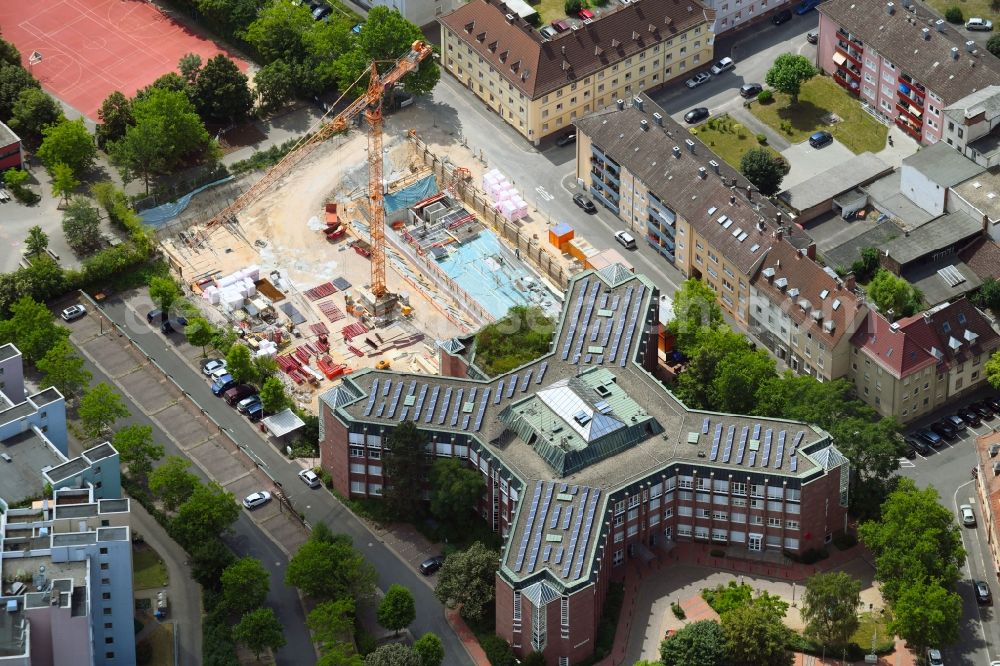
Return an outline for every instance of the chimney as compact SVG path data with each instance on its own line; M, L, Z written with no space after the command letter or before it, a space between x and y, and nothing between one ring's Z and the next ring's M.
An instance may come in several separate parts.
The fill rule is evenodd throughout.
M781 227L780 226L775 230L774 235L774 237L777 241L781 242L783 235L783 231ZM779 267L780 265L780 260L778 263Z
M894 15L895 11L895 6L893 2L888 2L886 5L886 10L889 16Z
M775 215L775 222L776 226L780 228L783 224L782 213L781 211L777 211Z
M681 155L681 150L679 147L675 146L672 149L673 156L678 159Z
M815 261L816 253L816 245L813 241L805 250L805 255L811 259Z
M643 99L639 96L635 96L633 99L633 106L639 110L644 112Z
M759 233L763 233L766 227L763 218L759 218L756 226Z
M643 131L648 131L649 129L649 125L647 120L643 118L640 122L640 126Z
M780 259L777 259L775 263L775 267L776 269L780 269L781 265L780 263Z
M510 24L514 23L515 18L513 14L508 13L505 16L506 21Z
M710 160L708 165L712 166L714 171L717 175L720 174L720 166L718 162L714 160Z
M616 105L618 110L623 110L625 106L624 101L625 100L619 99L616 100Z
M654 112L653 117L654 121L657 125L662 127L663 125L663 116L659 113L658 112Z
M942 33L946 33L946 21L942 19L938 19L935 23L936 29L937 27L938 32ZM929 35L924 38L929 40Z
M729 200L730 205L735 205L736 201L736 197L735 195L731 195L730 198L730 202Z
M685 143L691 153L694 154L695 152L695 145L694 141L690 139L685 139Z
M848 291L853 292L856 288L856 280L855 276L853 272L846 274L844 281L844 286Z
M925 311L923 314L923 317L925 324L929 325L932 323L932 319L931 315L929 311Z
M748 201L752 201L752 187L749 183L746 188L746 194Z
M707 170L703 167L699 167L698 171L699 175L700 178L703 179L707 178Z
M561 53L564 54L566 53L566 47L567 46L563 45L561 47Z
M930 39L930 29L925 27L926 28L922 28L922 32L924 40L929 41Z
M971 54L971 53L975 53L976 49L976 41L970 40L965 42L966 51Z
M958 47L952 47L950 50L951 58L954 60L958 60L959 56L959 51Z

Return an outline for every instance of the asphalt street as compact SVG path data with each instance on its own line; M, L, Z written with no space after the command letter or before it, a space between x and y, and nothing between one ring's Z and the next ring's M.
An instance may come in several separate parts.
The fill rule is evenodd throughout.
M135 340L137 347L157 362L191 397L194 402L205 409L240 443L250 448L263 462L271 476L278 481L296 509L304 513L309 524L325 523L336 532L348 534L377 571L379 588L384 589L394 583L407 587L414 594L417 616L409 630L417 637L426 632L433 632L441 638L446 652L445 664L469 664L471 660L444 616L442 607L425 581L413 570L403 564L390 549L372 535L365 525L326 491L307 488L296 475L300 468L290 464L282 454L263 440L248 421L212 394L208 382L174 351L172 343L133 312L119 297L102 304L103 312ZM296 594L282 582L287 559L282 551L255 527L245 514L237 524L234 545L241 553L261 558L272 574L271 593L281 595L274 604L276 611L289 613L282 617L289 645L279 652L279 664L313 664L316 658L303 655L286 658L285 652L292 650L295 643L308 646L309 640Z

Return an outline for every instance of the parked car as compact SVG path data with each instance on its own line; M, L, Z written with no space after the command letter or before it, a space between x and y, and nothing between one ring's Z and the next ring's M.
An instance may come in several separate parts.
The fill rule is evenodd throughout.
M917 437L921 439L924 442L935 448L939 448L944 442L942 438L936 433L931 430L925 428L915 433Z
M566 146L572 144L576 142L576 132L571 132L561 137L556 141L556 145L560 147Z
M815 9L818 4L820 4L821 0L804 0L796 7L795 12L798 15L803 15Z
M164 314L162 310L158 309L155 309L148 312L146 316L148 324L158 320L162 320Z
M809 144L814 148L818 149L832 142L833 138L829 132L825 131L817 131L809 137Z
M985 399L985 402L996 412L1000 413L1000 396L996 396Z
M980 416L984 420L992 420L994 416L994 411L988 401L982 400L973 403L969 405L969 408Z
M939 649L933 648L929 648L927 651L927 658L928 666L944 666L943 658L941 653Z
M904 444L903 455L905 458L911 460L916 458L916 451L912 447L907 444Z
M972 17L965 24L966 29L972 31L992 31L993 27L992 21L978 17Z
M184 331L183 330L187 323L187 319L184 317L178 317L173 321L167 320L162 322L160 327L162 334L170 334L178 330Z
M974 427L980 425L980 416L973 411L968 409L961 409L953 416L948 418L953 421L957 418L963 425L963 430L967 425Z
M595 204L588 198L582 194L578 193L573 195L573 202L588 213L596 213L597 211Z
M211 389L214 395L218 396L222 395L222 393L236 385L235 379L230 374L225 374L217 380L213 384Z
M445 560L445 555L437 555L424 560L419 566L419 570L423 575L428 576L440 569Z
M614 234L616 239L621 245L627 249L636 249L636 240L631 234L625 231L619 231Z
M740 96L747 99L756 98L759 93L763 91L763 86L758 83L749 83L741 86L739 90Z
M713 65L710 69L711 73L715 75L718 75L735 67L735 63L731 57L724 57Z
M707 82L712 76L706 72L700 72L685 81L685 85L689 88L693 89Z
M258 394L256 388L247 384L241 384L226 390L223 396L228 405L235 407L238 402L250 396Z
M215 371L221 368L226 368L226 360L215 358L209 358L202 362L202 370L205 375L210 375Z
M962 504L959 508L960 515L962 524L967 527L976 527L976 518L971 506L967 504Z
M245 414L250 421L255 423L261 420L264 416L264 412L262 403L258 402L251 404L246 410Z
M546 25L541 28L539 32L543 37L547 39L551 39L558 35L558 30L550 25Z
M320 480L317 474L312 469L304 469L298 473L298 477L308 486L312 489L320 486Z
M591 20L595 18L595 14L590 10L585 8L578 11L578 15L580 19L585 20Z
M926 456L930 454L930 448L923 441L912 438L906 438L906 444L917 453L923 456Z
M565 20L560 19L552 21L550 25L554 28L559 32L563 32L571 29L571 25Z
M85 306L77 304L66 308L61 313L61 317L65 322L70 322L82 317L86 314Z
M272 497L270 492L266 491L259 491L249 495L243 499L243 504L246 509L254 509L267 503L270 501Z
M950 416L944 418L951 423L956 430L960 432L966 430L967 426L967 422L966 422L961 414L961 409L959 412ZM978 417L975 418L978 420Z
M930 426L931 430L947 440L953 440L957 435L957 431L951 423L944 419L943 419L936 422Z
M237 403L237 411L242 414L245 414L249 408L250 408L255 404L260 404L260 399L259 395L252 395L245 398Z
M685 114L684 118L685 122L692 124L696 123L709 117L710 113L707 107L696 107Z
M978 603L983 605L990 604L992 600L991 591L988 584L984 581L978 580L974 582L975 593Z
M791 10L785 9L775 14L772 18L772 23L775 25L780 25L792 19L792 14Z
M332 8L328 5L323 4L315 7L312 12L313 19L317 21L322 20L329 16L332 12Z
M209 373L209 381L213 383L222 377L228 374L225 363L217 367Z
M818 44L818 32L809 32L806 36L807 42L811 44Z

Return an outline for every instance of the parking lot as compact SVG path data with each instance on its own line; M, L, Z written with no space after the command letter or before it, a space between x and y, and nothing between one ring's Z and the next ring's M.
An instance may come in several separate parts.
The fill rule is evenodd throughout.
M950 437L938 433L939 445L935 446L921 436L920 432L931 428L943 420L966 408L972 403L980 401L992 396L988 394L979 394L969 397L962 402L950 405L931 417L921 420L905 429L904 434L907 440L920 440L925 446L924 451L915 451L912 459L900 458L901 468L914 467L930 459L939 462L945 457L951 458L950 452L959 448L965 448L967 453L971 455L971 449L976 438L989 432L1000 429L1000 417L995 416L996 410L991 410L986 417L980 417L979 424L964 423L964 427ZM970 471L974 460L970 457Z

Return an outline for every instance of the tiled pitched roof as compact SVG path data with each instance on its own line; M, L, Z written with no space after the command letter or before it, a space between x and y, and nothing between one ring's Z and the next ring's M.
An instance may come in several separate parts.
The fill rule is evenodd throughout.
M811 332L815 338L835 347L846 332L851 332L858 315L859 304L853 293L845 287L840 279L827 273L821 266L783 240L772 245L759 270L750 283L777 305L806 332Z
M4 148L20 141L19 137L4 123L0 122L0 148Z
M897 1L894 15L887 12L887 3L877 0L828 0L818 6L818 11L831 19L863 42L866 50L870 47L889 60L897 67L943 98L945 104L950 104L975 91L1000 82L1000 69L992 56L981 48L976 56L965 51L966 38L953 27L944 22L937 24L938 17L918 7L916 14L906 10ZM958 48L958 59L952 59L952 48ZM924 39L923 28L929 28L928 39Z
M984 280L991 277L995 279L1000 278L1000 246L996 242L982 235L960 252L959 257L976 275Z
M892 325L878 313L870 313L865 324L851 340L898 378L940 362L949 368L953 363L962 363L971 356L988 353L1000 346L1000 337L992 327L988 319L964 298L901 320Z
M631 105L622 110L612 107L577 120L576 125L581 133L590 137L595 145L641 180L664 204L690 223L728 260L748 276L774 241L775 222L778 210L771 202L755 192L749 201L746 194L749 181L728 165L645 95L641 95L643 110ZM725 215L732 223L719 224ZM653 113L659 113L661 127L654 118Z
M537 30L497 0L472 0L438 20L497 70L505 79L530 98L535 99L563 86L582 79L653 45L671 38L701 24L708 30L714 20L714 11L706 9L698 0L636 0L628 5L617 6L613 4L601 10L598 18L576 30L566 31L549 40L543 39ZM506 18L508 14L514 16L513 22Z

